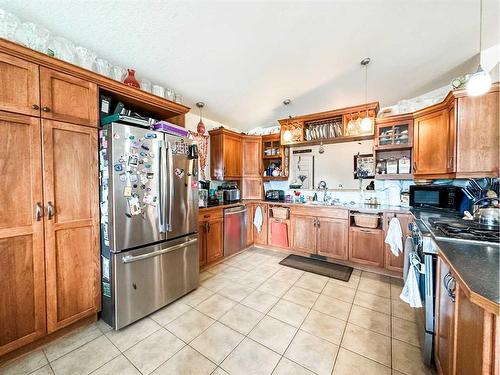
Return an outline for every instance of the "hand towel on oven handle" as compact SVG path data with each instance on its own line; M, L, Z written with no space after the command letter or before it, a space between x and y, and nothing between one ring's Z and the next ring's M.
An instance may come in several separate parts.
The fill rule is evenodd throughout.
M420 274L423 274L425 271L420 260L418 256L414 251L411 250L407 252L406 257L408 258L408 262L405 261L405 267L408 266L408 269L405 268L406 273L405 277L404 286L402 291L400 295L401 300L407 303L413 308L420 308L423 306L419 288L419 282ZM406 243L408 246L408 241Z

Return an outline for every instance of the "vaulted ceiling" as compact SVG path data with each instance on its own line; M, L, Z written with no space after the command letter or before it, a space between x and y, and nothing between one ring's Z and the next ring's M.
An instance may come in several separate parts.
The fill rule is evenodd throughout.
M296 115L364 103L364 74L358 62L367 55L373 60L369 66L368 101L379 100L382 106L394 104L401 99L417 95L449 83L452 78L471 69L477 59L479 20L479 0L330 0L216 1L50 0L0 0L0 7L12 12L22 19L42 24L54 33L95 50L98 55L124 67L135 67L138 76L144 76L157 83L172 87L183 95L185 103L194 107L195 101L206 101L206 117L243 130L276 124L276 120L289 114ZM498 27L499 7L497 0L484 0L484 48L499 43ZM284 97L293 99L289 109L285 111L282 104Z

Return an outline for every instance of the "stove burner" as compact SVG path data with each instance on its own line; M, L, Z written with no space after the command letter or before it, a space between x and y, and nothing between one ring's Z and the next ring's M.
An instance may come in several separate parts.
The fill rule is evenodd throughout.
M500 235L497 229L490 229L475 222L466 223L462 222L430 220L433 229L447 237L451 238L469 240L491 242L500 243Z

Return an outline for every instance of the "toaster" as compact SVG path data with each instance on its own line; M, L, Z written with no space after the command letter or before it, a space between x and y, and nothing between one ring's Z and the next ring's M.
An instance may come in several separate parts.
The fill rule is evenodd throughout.
M280 202L285 200L285 195L284 190L267 190L265 194L265 200L272 201L280 201Z

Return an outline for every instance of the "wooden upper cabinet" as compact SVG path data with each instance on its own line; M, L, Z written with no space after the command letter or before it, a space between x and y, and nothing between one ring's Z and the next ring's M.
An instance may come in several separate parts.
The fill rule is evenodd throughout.
M316 217L312 216L293 215L292 213L290 221L291 225L292 248L295 250L311 254L316 254Z
M414 159L413 172L416 178L421 175L428 176L433 176L446 175L449 171L450 156L449 145L449 139L450 135L448 117L448 111L444 109L425 114L416 118L414 124Z
M83 125L95 127L99 125L98 118L98 94L97 85L88 81L42 67L40 68L41 113L43 118Z
M234 132L221 128L209 132L210 136L210 172L212 179L222 180L235 179L240 179L242 176L242 136Z
M92 128L48 120L43 120L44 199L46 208L45 239L47 294L47 317L48 331L52 332L84 317L97 313L100 307L100 273L98 189L97 130Z
M326 256L332 258L346 260L348 257L348 235L349 225L347 220L318 217L317 220L317 236L316 249L318 255Z
M484 95L476 97L468 97L466 96L457 98L457 121L456 144L456 175L458 178L467 177L498 177L499 173L499 152L500 148L499 139L499 92L497 87L496 90L490 92Z
M380 267L384 265L382 231L383 230L354 227L350 227L349 250L349 260L364 264Z
M385 213L383 220L384 240L386 236L389 226L390 220L395 216L399 221L401 226L403 237L402 236L403 252L398 255L400 256L394 256L390 249L389 245L384 243L385 253L385 268L389 270L400 272L402 275L404 263L404 251L405 241L407 236L411 235L411 234L407 226L413 221L412 214L389 213Z
M262 161L261 157L261 153L262 139L260 136L243 136L242 143L242 152L243 156L242 165L242 177L253 177L258 178L262 177L261 168Z
M8 352L34 341L46 333L45 299L45 277L43 231L43 210L40 120L37 118L8 113L0 112L0 168L2 175L0 182L0 191L2 206L0 213L0 285L2 289L0 293L0 355ZM37 216L37 202L39 209Z
M241 178L242 174L242 145L241 138L238 136L228 135L223 136L223 156L224 160L223 167L223 175L225 179L237 178Z
M40 116L39 79L39 66L37 65L4 53L0 53L0 110L35 116Z
M241 182L241 189L242 199L262 199L263 193L263 183L261 178L243 178Z

